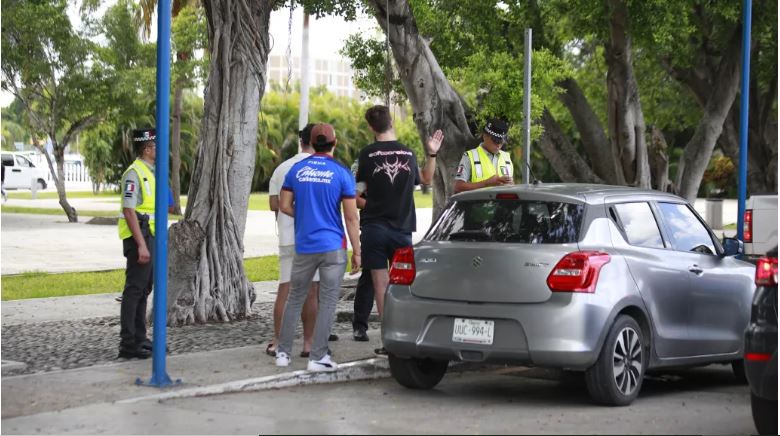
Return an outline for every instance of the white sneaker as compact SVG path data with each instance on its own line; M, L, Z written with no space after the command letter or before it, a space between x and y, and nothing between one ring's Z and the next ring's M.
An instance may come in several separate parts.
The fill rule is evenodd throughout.
M287 353L283 352L277 352L276 357L276 366L279 367L285 367L289 366L291 360L289 355Z
M307 367L307 371L318 372L333 372L338 370L338 364L332 360L330 355L326 354L324 357L319 360L309 360Z

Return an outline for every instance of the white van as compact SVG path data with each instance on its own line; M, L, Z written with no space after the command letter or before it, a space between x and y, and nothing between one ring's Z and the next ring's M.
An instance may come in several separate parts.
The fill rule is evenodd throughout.
M778 245L778 195L753 195L747 199L743 228L745 254L749 257L762 257L767 252Z
M47 186L47 171L42 168L37 168L24 153L10 152L2 152L2 164L5 168L5 179L3 185L5 189L32 189L33 183L37 183L37 190L44 190Z

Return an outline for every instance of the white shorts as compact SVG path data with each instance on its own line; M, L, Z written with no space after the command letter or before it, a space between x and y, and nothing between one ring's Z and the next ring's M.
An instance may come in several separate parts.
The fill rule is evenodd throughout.
M291 245L287 246L279 246L279 268L280 274L279 283L287 283L291 281L291 274L294 256L295 256L295 245ZM319 282L319 271L316 271L313 280L315 282Z

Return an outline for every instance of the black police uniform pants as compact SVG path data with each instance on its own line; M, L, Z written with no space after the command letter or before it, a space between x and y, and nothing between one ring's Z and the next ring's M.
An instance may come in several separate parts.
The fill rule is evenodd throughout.
M373 282L370 269L363 268L356 289L354 300L353 330L358 330L367 331L369 318L374 302L374 291Z
M152 290L153 280L154 238L150 233L147 225L142 231L149 251L151 255L150 262L143 264L138 264L138 247L133 237L127 238L123 240L124 255L127 259L125 288L124 288L121 306L120 322L121 326L120 333L121 340L120 348L124 350L136 350L146 338L146 318L147 298Z

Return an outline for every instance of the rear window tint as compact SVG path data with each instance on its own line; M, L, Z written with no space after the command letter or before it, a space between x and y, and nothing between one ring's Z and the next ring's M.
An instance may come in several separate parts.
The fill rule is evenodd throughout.
M508 242L512 243L553 244L577 242L584 213L584 205L556 202L509 200L473 200L453 203L442 215L427 236L428 240L441 241Z

